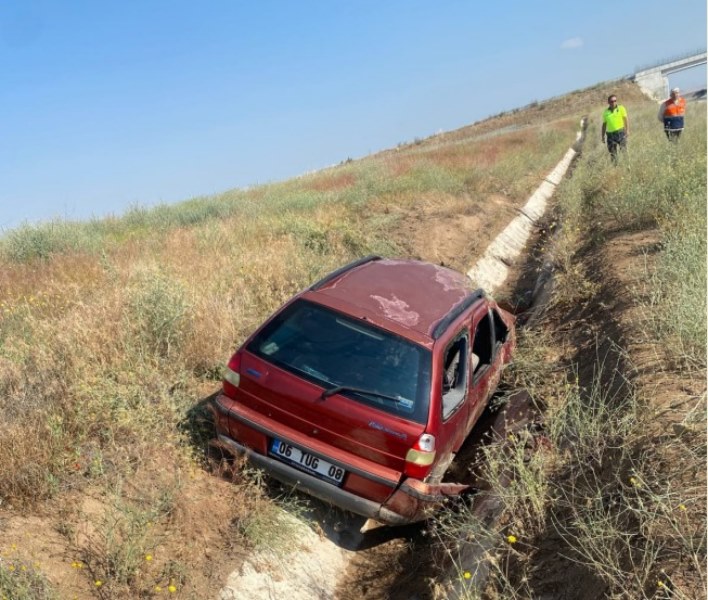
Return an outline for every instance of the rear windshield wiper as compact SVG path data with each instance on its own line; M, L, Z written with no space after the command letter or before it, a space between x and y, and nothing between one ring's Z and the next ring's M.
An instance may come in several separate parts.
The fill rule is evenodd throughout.
M343 391L347 391L359 394L374 396L379 398L391 400L398 404L407 399L397 396L389 395L373 390L368 390L351 386L343 385L339 385L325 390L324 390L320 397L323 400L332 395L338 394Z

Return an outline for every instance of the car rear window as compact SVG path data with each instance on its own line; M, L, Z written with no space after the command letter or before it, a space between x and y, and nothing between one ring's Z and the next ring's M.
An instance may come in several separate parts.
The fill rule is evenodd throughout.
M247 350L265 360L327 389L339 386L352 387L362 391L343 390L339 393L359 402L418 423L425 423L427 419L431 373L431 351L386 331L314 303L299 299L289 306L262 329L247 346Z

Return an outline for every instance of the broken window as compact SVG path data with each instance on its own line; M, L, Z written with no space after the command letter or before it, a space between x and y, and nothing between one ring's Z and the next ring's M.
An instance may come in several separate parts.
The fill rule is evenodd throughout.
M444 368L442 386L442 404L443 420L447 418L454 413L464 400L467 387L469 338L464 332L455 339L446 350L443 364Z
M472 370L475 375L484 371L488 366L492 364L496 351L507 341L509 333L509 329L501 317L497 310L492 309L482 318L475 329L472 356Z
M474 335L472 362L474 366L472 371L476 374L484 371L491 364L493 356L493 345L492 322L488 312L480 321L477 325Z
M496 310L492 310L493 319L494 327L494 335L495 341L498 346L502 345L507 340L509 332L509 328L504 322L499 314Z

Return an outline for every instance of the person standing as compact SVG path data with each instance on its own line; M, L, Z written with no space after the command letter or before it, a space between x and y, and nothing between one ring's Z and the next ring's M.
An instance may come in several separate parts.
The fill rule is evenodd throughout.
M680 94L679 88L672 88L669 99L661 103L658 116L659 120L664 123L664 131L669 141L678 141L679 138L684 128L685 100Z
M625 151L629 130L629 122L626 109L623 105L618 105L616 95L613 94L608 97L608 107L604 111L602 117L603 122L601 138L603 143L607 140L607 147L612 159L613 163L617 163L617 155L619 147Z

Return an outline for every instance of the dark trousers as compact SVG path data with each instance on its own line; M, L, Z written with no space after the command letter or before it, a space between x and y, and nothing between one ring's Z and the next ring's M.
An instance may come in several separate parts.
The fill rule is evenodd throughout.
M620 148L624 150L626 149L626 140L625 129L606 133L606 143L613 162L617 162L617 157L618 149Z
M680 117L664 117L664 129L666 136L669 141L678 141L684 126L684 119L681 115Z

